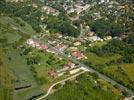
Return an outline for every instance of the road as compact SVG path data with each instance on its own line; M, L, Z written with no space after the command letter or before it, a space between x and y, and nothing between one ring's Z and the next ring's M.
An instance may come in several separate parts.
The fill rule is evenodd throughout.
M51 92L51 91L55 85L56 86L58 84L62 83L66 81L74 78L85 72L86 71L83 71L79 73L69 77L58 82L57 82L50 86L50 87L45 95L37 99L37 100L41 100L47 97Z
M81 63L82 62L80 62L75 58L69 57L65 54L54 48L54 46L48 45L54 49L52 50L54 50L60 55L64 58L69 60L75 63L75 64L79 64L78 65L83 67L89 71L90 72L96 73L99 77L107 81L108 82L109 82L113 85L118 85L121 90L128 92L129 96L134 96L134 91L133 91L122 85L110 78L103 74L102 74L96 70L92 68L91 67Z

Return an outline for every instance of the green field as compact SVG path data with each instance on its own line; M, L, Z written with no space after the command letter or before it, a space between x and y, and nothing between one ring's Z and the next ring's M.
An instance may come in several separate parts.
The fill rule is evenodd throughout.
M86 60L90 62L94 65L104 64L109 62L110 62L110 61L119 59L121 56L117 54L112 56L104 57L97 56L95 53L87 52L89 53L86 53L87 58L89 58Z
M122 64L122 66L121 64L122 68L127 74L130 79L134 81L134 64Z
M92 43L93 48L94 46L98 47L102 47L102 46L107 44L109 41L105 41L101 42L96 42Z
M17 19L20 21L16 21L16 19L14 19L7 17L0 17L0 51L5 55L0 57L3 59L4 64L7 68L14 79L12 81L12 87L15 88L13 89L27 86L31 86L31 87L23 89L13 92L11 93L16 95L15 96L14 98L17 100L25 100L29 98L34 95L38 95L38 94L42 93L42 91L39 87L34 77L33 78L33 73L30 68L31 67L27 65L26 57L22 54L22 50L17 46L23 44L27 38L29 36L35 33L31 27L31 26L26 23L20 19ZM22 26L21 27L20 23L22 24L22 23L26 25ZM2 67L4 67L3 65ZM17 44L19 45L16 45ZM6 93L5 94L6 96Z
M122 94L119 90L115 88L111 85L103 80L99 79L95 79L91 76L90 75L89 73L84 73L86 74L83 74L79 76L74 80L66 82L66 83L63 87L58 89L57 91L52 94L51 94L45 99L43 100L119 100L121 99L123 95Z
M87 60L83 60L85 61L83 62L89 66L93 67L95 69L111 78L121 84L133 90L134 88L134 76L133 78L134 74L134 69L133 71L134 64L132 63L126 63L125 65L125 62L121 62L121 59L125 58L122 56L124 55L119 54L121 55L114 53L114 54L109 56L104 54L102 52L101 56L96 55L95 53L91 52L92 50L91 51L92 47L91 49L87 50L86 55L88 58ZM96 44L98 45L97 47L101 48L105 43L103 44L102 45L100 41L100 44ZM105 53L107 51L103 52Z

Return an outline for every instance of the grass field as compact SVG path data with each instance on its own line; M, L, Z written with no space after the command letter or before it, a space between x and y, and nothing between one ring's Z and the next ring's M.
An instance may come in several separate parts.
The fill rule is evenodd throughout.
M121 66L122 68L126 73L130 79L134 81L134 64L122 64Z
M94 53L92 53L90 52L86 54L87 57L89 62L90 62L94 65L104 64L110 61L119 59L121 56L117 54L112 56L106 57L102 57L98 56Z
M102 46L107 44L109 41L105 41L101 42L96 42L92 43L93 48L94 46L98 47L102 47Z
M30 25L29 25L20 19L19 18L20 22L18 23L17 21L13 19L8 17L0 17L0 48L5 55L3 56L2 57L4 64L8 69L9 70L11 75L14 77L14 82L13 80L12 84L14 87L15 88L22 87L30 85L32 86L29 88L24 89L17 91L13 92L15 93L15 100L25 100L29 98L29 96L35 95L39 95L37 94L42 92L42 91L39 87L36 81L30 68L31 67L27 65L27 63L26 59L24 55L20 55L21 52L23 52L19 49L17 49L13 48L14 43L19 41L23 44L24 41L20 41L20 39L26 39L27 35L31 35L34 34L34 30L32 29ZM13 26L14 26L23 30L27 33L26 34L15 29ZM23 25L22 27L19 23L25 23L24 27ZM5 94L6 96L6 93Z
M31 84L31 82L34 86L36 82L35 81L33 77L31 76L33 76L30 70L30 68L31 67L27 66L26 60L24 56L20 56L20 52L17 52L20 50L15 50L17 51L10 49L10 52L9 50L5 58L5 62L6 62L8 67L12 70L13 74L15 75L17 80L20 80L20 82L16 83L15 87L16 85L16 87L21 86L25 85L24 86L27 84ZM10 57L11 60L7 59Z

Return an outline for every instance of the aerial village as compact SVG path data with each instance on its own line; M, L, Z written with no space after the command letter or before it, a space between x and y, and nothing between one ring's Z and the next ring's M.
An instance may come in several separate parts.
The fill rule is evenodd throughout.
M112 35L111 37L110 35L104 38L103 39L98 36L93 32L91 32L89 26L84 27L84 30L82 26L81 27L81 32L79 37L77 38L66 36L59 33L55 33L54 36L50 35L50 34L49 30L46 30L46 26L42 26L42 28L47 34L44 35L43 33L38 36L40 38L36 39L28 39L26 42L27 45L34 48L41 50L43 50L49 53L51 53L55 55L64 54L68 57L72 59L76 59L82 61L82 60L86 60L87 58L86 54L82 51L85 50L87 48L86 46L92 47L92 43L93 44L97 42L101 42L108 41L112 39ZM48 72L48 73L52 78L56 78L65 74L63 73L66 73L66 71L69 71L70 74L74 74L82 70L87 71L82 66L78 66L73 62L71 60L67 62L69 63L67 64L66 64L60 69L50 69ZM85 11L92 5L90 5L82 0L81 0L76 3L73 4L73 1L72 4L69 6L66 4L71 1L66 1L62 6L67 12L68 14L76 12L77 14L78 15L74 17L76 18L70 17L71 20L76 20L78 19L81 12ZM59 13L59 11L51 7L46 5L45 4L42 8L42 11L47 13L48 14L52 14L53 16L57 16ZM100 19L101 17L99 13L95 13L93 14L94 20ZM46 42L40 42L40 39L45 39L48 41ZM43 17L42 15L41 20L44 20L44 16ZM104 1L103 0L99 3L104 3ZM34 6L36 7L35 3ZM107 2L109 2L108 0Z
M85 53L82 51L85 50L87 47L88 44L88 47L92 47L92 44L100 42L108 41L112 39L112 37L110 36L108 36L103 39L102 39L96 35L92 32L89 32L87 33L88 37L85 36L87 35L77 38L66 36L64 36L60 34L56 33L56 35L54 35L54 37L49 38L45 35L46 36L42 38L48 38L47 42L47 43L40 42L39 40L35 39L36 40L32 39L28 39L26 42L26 44L30 47L37 48L35 49L43 50L49 53L51 53L55 55L59 55L60 56L65 54L65 55L71 59L75 59L80 61L88 59L87 58L87 57ZM70 74L74 74L82 70L86 71L86 69L85 69L81 66L77 66L77 64L76 64L70 60L69 62L68 60L68 63L64 65L61 69L50 69L48 72L48 73L52 78L56 78L65 74L67 70ZM62 39L63 41L60 40ZM86 43L86 47L85 45ZM61 58L62 60L62 57Z
M12 47L19 52L14 52L9 50L9 55L7 52L7 61L13 66L12 70L15 75L14 86L15 84L15 91L20 91L16 94L20 98L21 92L25 93L23 98L19 100L28 100L24 99L26 95L29 100L32 98L37 98L41 95L44 95L44 91L48 95L46 92L49 92L49 88L52 89L51 93L57 91L54 86L53 90L51 87L58 82L68 79L70 81L69 77L73 77L78 78L74 75L78 75L85 72L93 74L93 76L100 76L100 79L89 80L93 83L93 88L95 91L94 86L100 89L100 87L103 88L102 84L106 82L103 80L106 80L108 85L104 85L104 91L107 93L105 90L112 91L122 94L122 90L123 91L127 89L122 89L122 85L129 88L133 88L131 79L124 69L128 63L124 62L132 59L126 59L132 56L129 54L129 50L125 48L126 51L121 50L116 53L112 51L112 55L102 55L107 53L107 51L101 52L100 48L101 50L105 46L109 48L108 44L115 40L123 40L124 37L129 35L127 33L123 33L119 24L120 21L123 26L127 25L123 18L126 18L127 16L123 17L124 13L130 9L124 10L129 7L125 5L120 5L117 1L105 0L88 0L64 0L64 2L61 0L39 0L43 3L40 5L36 2L33 2L37 0L33 0L28 4L24 4L26 5L26 9L17 12L24 13L21 17L20 14L16 13L14 21L7 17L0 20L3 22L7 22L12 30L16 31L16 36L20 35L20 41L12 39L16 42L14 42ZM17 2L16 4L26 0L5 0L8 2ZM25 16L25 10L28 11L27 9L31 9L31 7L33 11ZM113 85L114 89L109 89L109 83ZM129 15L128 22L132 20L133 16ZM58 85L64 86L67 83L65 81ZM9 25L8 21L18 23ZM14 58L17 63L16 65L12 64ZM109 22L113 19L111 18L115 18L113 23L105 23ZM98 49L101 55L96 54ZM113 80L120 84L117 86ZM110 51L115 46L111 45ZM24 25L25 20L29 24ZM128 25L129 29L127 30L133 30ZM119 31L119 34L113 31ZM23 18L24 22L20 20ZM129 24L133 26L133 23ZM106 31L105 28L109 28ZM124 43L122 48L124 49ZM77 84L77 81L73 82ZM125 56L128 54L130 56ZM30 28L31 30L26 29ZM121 86L121 90L119 89ZM20 16L21 18L17 17Z

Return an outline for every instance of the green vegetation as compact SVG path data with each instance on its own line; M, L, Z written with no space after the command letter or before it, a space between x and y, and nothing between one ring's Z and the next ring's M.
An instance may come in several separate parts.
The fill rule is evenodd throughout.
M25 21L32 26L33 29L37 32L41 32L40 22L41 12L41 11L37 9L41 9L40 8L36 8L32 6L30 2L18 3L12 2L14 3L10 2L7 2L7 3L3 1L3 2L0 3L0 10L1 8L0 14L2 14L4 16L9 16L13 18L20 17L21 19ZM21 23L21 26L25 26L26 25ZM30 6L27 5L29 4Z
M1 100L12 100L13 98L21 100L27 99L31 97L29 96L33 96L31 93L32 93L35 95L42 93L42 92L36 83L31 70L30 71L30 66L27 65L26 57L23 55L22 54L22 49L20 49L20 45L22 45L28 37L29 38L32 34L33 36L34 32L30 25L26 24L23 20L22 22L21 19L17 19L21 21L15 21L17 20L7 17L0 17L0 53L2 53L1 57L0 55L0 60L2 57L3 65L0 66L1 67L0 71L1 71L5 72L4 69L6 70L6 73L7 74L3 73L0 72L0 74L4 75L8 78L4 78L6 83L5 87L4 85L0 86L0 90L2 94L2 96L0 99ZM22 91L16 92L17 90L19 88L26 87L29 86L31 87L20 90ZM26 27L25 26L21 26L20 23L25 23ZM0 83L3 78L4 77L0 75ZM13 95L15 90L16 94L16 95L14 98ZM10 73L13 78L13 79L10 80ZM19 97L19 95L21 92L23 96ZM26 90L28 94L30 94L32 95L29 95L25 94ZM21 30L25 30L25 32L23 31ZM32 92L29 91L32 90ZM36 92L39 91L41 92ZM1 97L1 93L0 95ZM6 86L7 85L9 86Z
M32 69L31 69L34 73L35 78L36 78L39 83L39 84L43 85L48 83L51 82L52 79L51 78L48 74L48 71L52 69L58 69L62 68L66 63L67 65L67 60L63 59L61 59L55 55L54 55L51 53L49 53L45 51L33 49L31 49L27 55L27 62L28 66L30 64L32 67Z
M113 37L116 36L122 36L126 34L132 34L133 31L134 33L134 27L133 29L134 24L133 22L134 18L133 13L134 13L133 9L133 5L131 3L123 1L122 1L118 4L113 4L111 8L110 6L112 5L107 3L107 4L104 3L100 4L90 7L90 9L84 12L85 13L80 16L81 21L85 23L89 26L90 26L91 30L95 32L97 32L95 33L101 37L103 37L107 35L112 35ZM115 0L118 2L120 1ZM119 7L122 6L122 8Z
M92 51L94 52L98 55L102 56L106 55L107 56L115 54L119 54L123 56L123 57L119 60L124 62L127 63L134 63L134 47L130 45L129 45L126 43L120 40L116 40L116 39L111 41L106 45L102 46L102 48L94 48Z
M134 76L133 78L134 74L134 70L132 70L134 66L134 64L123 64L119 66L122 66L122 68L128 76L130 79L134 81Z
M0 49L0 100L12 100L13 98L13 93L14 95L13 90L13 86L12 81L13 83L13 77L7 67L4 63L3 58L4 55L1 51Z
M113 37L114 36L121 36L121 35L124 31L121 25L116 23L111 23L107 20L102 19L94 21L91 27L91 30L95 32L98 36L103 37L107 35L109 34L107 33L111 33Z
M44 18L44 22L47 24L47 28L53 33L57 33L56 32L62 33L62 34L76 37L80 34L80 30L72 25L70 21L64 13L62 14L60 14L57 16L48 15L46 18L45 20Z
M121 92L117 89L115 88L111 85L103 80L97 78L99 77L97 76L93 74L93 75L89 73L86 73L81 75L77 77L76 78L76 79L71 81L67 81L65 85L63 85L62 89L61 87L54 93L49 96L45 99L43 100L69 100L67 99L72 100L106 100L110 98L110 100L120 100L122 96Z
M108 57L108 56L105 57L97 56L95 53L89 52L86 54L88 58L87 61L93 62L91 63L94 65L105 64L111 62L109 61L114 61L115 59L115 61L119 59L120 57L121 59L121 56L117 54L113 55Z
M0 14L4 16L8 16L13 18L14 19L18 22L19 22L20 26L27 27L25 22L24 24L23 21L23 20L29 24L30 25L31 25L34 30L38 33L42 32L42 30L41 26L47 26L47 29L50 30L51 33L55 33L57 32L61 33L65 35L74 36L74 37L78 36L80 32L78 28L77 29L74 25L73 26L71 22L66 15L66 13L62 12L57 16L53 16L52 14L47 14L41 10L42 5L39 1L37 4L37 7L34 7L31 2L27 1L28 2L17 3L13 2L15 3L9 2L8 3L2 2L0 5L0 10L1 8ZM42 16L45 19L41 20ZM59 6L58 8L60 8Z
M115 39L115 40L110 41L106 44L101 46L93 46L92 48L88 48L86 52L88 59L84 61L84 63L96 69L100 72L107 75L108 76L127 87L133 90L134 89L133 84L134 84L132 76L134 74L132 74L134 70L132 69L134 68L130 67L134 65L134 49L132 45L128 44L127 43L120 40ZM131 68L131 72L130 70Z

